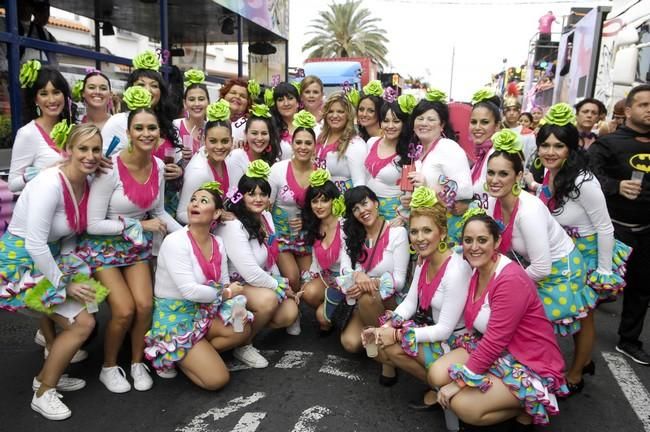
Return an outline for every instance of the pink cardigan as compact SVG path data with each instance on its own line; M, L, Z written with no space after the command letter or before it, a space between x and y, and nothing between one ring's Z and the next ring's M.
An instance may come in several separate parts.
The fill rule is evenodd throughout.
M556 340L552 325L546 315L534 283L517 263L512 262L506 265L499 274L490 281L487 288L488 301L491 311L485 334L479 341L477 349L471 353L466 368L477 374L485 374L490 367L502 354L506 350L522 363L542 377L553 377L556 383L564 383L564 361ZM473 313L466 307L465 321L473 323L479 310ZM468 299L468 303L474 299Z

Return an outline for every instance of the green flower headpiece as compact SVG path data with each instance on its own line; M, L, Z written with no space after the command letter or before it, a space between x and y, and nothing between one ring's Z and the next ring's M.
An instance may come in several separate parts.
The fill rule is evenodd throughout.
M343 195L341 195L336 198L332 200L332 214L337 217L341 217L345 215L346 209L345 201Z
M362 88L364 95L369 95L379 97L383 96L384 90L379 80L371 80L367 85Z
M478 215L483 215L487 214L485 210L483 208L479 207L474 207L470 208L463 214L461 218L461 223L463 227L471 217Z
M39 71L41 68L41 63L37 60L31 60L24 63L21 67L19 76L20 88L31 88L35 82L38 76Z
M550 108L544 117L540 122L541 125L550 124L560 126L564 126L568 124L576 125L576 119L573 108L569 104L563 103L558 103L550 107Z
M225 121L230 119L231 112L230 109L230 104L225 99L221 99L216 102L209 104L206 110L206 116L208 121Z
M123 95L123 99L127 106L130 111L132 111L141 108L150 108L152 103L152 96L150 92L143 87L137 86L132 86L125 90Z
M153 51L147 50L137 55L133 58L132 63L134 68L139 69L159 71L161 64L158 56Z
M328 170L320 168L311 173L309 179L309 183L311 187L320 187L324 185L328 181L332 178Z
M292 122L293 126L297 128L301 127L311 129L313 129L317 124L315 116L308 111L302 110L295 114Z
M494 90L486 87L486 88L481 89L474 93L471 101L472 105L475 105L479 103L490 99L494 97L496 94Z
M417 186L413 192L412 195L410 206L412 209L421 208L432 208L438 201L436 194L432 189L425 186Z
M221 184L217 181L211 181L203 183L198 190L203 190L215 192L219 194L219 195L223 195L223 192L221 188Z
M251 162L248 166L246 172L246 176L250 178L259 178L267 180L271 170L267 162L260 159Z
M261 91L261 89L260 85L256 80L252 79L250 79L247 84L247 90L251 98L254 100L258 98Z
M50 136L58 148L65 151L65 146L69 135L73 127L73 124L69 124L65 119L55 124L51 131Z
M300 95L301 91L301 83L296 81L293 81L289 83L294 86L296 89L299 95Z
M264 104L253 104L249 111L252 116L264 118L270 118L273 116L272 115L268 106Z
M360 95L358 90L356 89L351 89L346 95L347 100L356 108L358 105L360 101Z
M266 106L271 107L274 105L274 90L271 88L266 88L264 92L264 102Z
M190 69L184 72L184 84L186 88L193 84L201 84L205 82L205 74L203 71L195 69Z
M431 102L439 102L446 103L447 96L445 93L440 90L433 88L429 88L426 93L425 95L425 99Z
M77 80L72 88L71 93L72 98L74 102L80 102L82 99L82 93L84 85L84 80Z
M522 151L523 147L519 134L518 134L510 129L504 129L494 134L492 138L493 146L496 151L502 151L510 154L519 153Z
M414 95L410 94L401 94L397 99L398 104L401 110L406 114L410 115L414 109L417 104L417 100Z

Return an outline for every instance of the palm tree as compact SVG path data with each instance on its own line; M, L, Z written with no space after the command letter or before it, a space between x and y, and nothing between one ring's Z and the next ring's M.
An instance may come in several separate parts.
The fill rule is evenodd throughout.
M343 4L329 4L329 10L319 12L319 18L312 20L310 35L315 36L303 45L303 51L314 49L308 56L309 58L322 57L328 58L341 57L369 57L382 67L387 64L386 57L388 50L385 45L388 40L377 25L381 20L377 18L371 17L371 11L366 8L361 8L361 0L348 0Z

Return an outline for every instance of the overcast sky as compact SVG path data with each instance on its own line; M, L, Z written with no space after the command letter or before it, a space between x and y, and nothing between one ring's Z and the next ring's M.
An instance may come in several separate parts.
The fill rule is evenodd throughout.
M502 0L363 0L363 6L372 10L374 16L381 18L381 25L388 40L390 71L425 78L433 86L439 88L449 94L450 86L452 50L455 50L452 97L456 100L469 100L474 92L490 81L491 74L499 72L503 67L503 59L508 58L508 66L521 65L526 61L530 40L537 31L538 19L551 9L561 23L563 15L569 14L571 6L583 7L609 3L583 0L572 1ZM301 66L306 56L302 51L302 45L311 38L308 33L310 21L318 17L318 11L327 9L332 0L291 0L290 5L290 39L289 46L290 66ZM554 24L553 31L560 32L560 24Z

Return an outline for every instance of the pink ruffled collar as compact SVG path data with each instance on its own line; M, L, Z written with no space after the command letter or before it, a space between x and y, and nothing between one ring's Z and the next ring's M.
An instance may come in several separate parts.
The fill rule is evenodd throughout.
M116 157L119 176L123 184L124 193L131 202L144 210L149 210L151 206L158 196L159 190L159 179L158 166L155 158L152 154L151 159L151 171L147 180L145 183L139 183L131 174L119 155Z
M208 261L203 254L198 244L194 238L190 230L188 228L187 233L191 243L193 253L197 260L206 279L206 282L219 282L221 278L221 266L222 258L219 250L218 243L215 237L211 235L212 245L212 252L210 260Z

